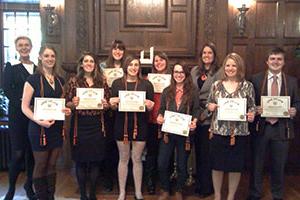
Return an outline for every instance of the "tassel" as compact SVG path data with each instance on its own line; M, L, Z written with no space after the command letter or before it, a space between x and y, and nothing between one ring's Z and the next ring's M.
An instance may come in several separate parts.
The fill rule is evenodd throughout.
M162 138L162 134L160 126L158 129L158 133L157 138L160 139Z
M75 134L73 137L73 145L76 146L77 144L77 136Z
M257 121L256 126L256 130L258 133L259 129L259 121Z
M211 129L209 128L208 132L209 130L209 139L211 140L213 137L213 133Z
M163 137L164 142L165 144L169 143L169 140L168 133L165 133Z
M66 131L65 125L63 125L62 134L63 141L65 141L66 138L65 133L65 129Z
M42 133L41 137L40 135L40 145L44 147L45 146L47 145L46 137L45 133Z
M231 125L230 130L230 144L231 146L235 145L235 140L234 129L233 125Z
M190 151L191 149L190 139L188 138L187 137L185 144L185 149L186 151Z
M235 145L235 136L233 135L231 136L230 137L230 144L231 146Z
M40 146L41 146L43 147L47 145L46 137L44 128L42 127L41 127L40 142Z
M124 142L124 144L128 144L128 134L126 134L128 133L124 134L123 144Z
M136 126L133 131L133 139L136 139L138 133L137 128Z
M106 133L104 121L104 115L102 111L101 113L100 119L101 125L101 127L104 137L106 137Z

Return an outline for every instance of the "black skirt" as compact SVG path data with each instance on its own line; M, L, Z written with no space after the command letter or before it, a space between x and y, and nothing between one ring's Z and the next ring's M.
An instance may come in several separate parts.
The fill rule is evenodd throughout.
M245 167L245 160L248 141L248 136L235 136L235 145L230 145L230 136L222 136L214 134L210 142L210 151L211 165L213 170L215 170L227 172L240 172L244 171Z
M105 139L103 131L102 133L101 125L100 116L84 116L78 115L77 137L77 141L76 145L73 144L74 126L74 118L73 116L71 127L72 127L70 137L71 141L72 159L77 162L86 162L103 161L105 154Z

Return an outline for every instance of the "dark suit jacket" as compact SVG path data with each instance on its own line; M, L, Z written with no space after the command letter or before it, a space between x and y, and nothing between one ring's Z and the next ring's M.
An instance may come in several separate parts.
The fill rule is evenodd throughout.
M4 70L3 83L3 87L5 94L9 100L9 119L12 120L16 119L21 113L22 115L21 106L21 100L23 92L24 83L26 82L27 78L30 74L29 73L23 65L22 63L16 64L17 65L12 65L8 62Z
M295 107L298 113L300 110L300 100L297 89L298 89L297 84L297 79L291 76L286 75L286 84L282 78L282 82L280 96L284 96L285 94L285 87L287 87L287 92L288 96L290 96L291 103L291 107ZM262 72L253 76L250 80L253 84L255 91L256 101L256 105L261 105L261 95L266 96L267 96L267 94L268 82L265 83L264 91L260 91L262 90L263 81L268 81L266 80L268 79L264 80L266 72ZM278 122L279 124L280 139L290 139L294 137L294 128L293 119L288 119L280 118ZM264 132L264 128L266 123L265 118L259 117L261 116L256 116L255 121L252 126L251 129L252 134L263 134ZM288 125L289 132L287 129L286 125Z

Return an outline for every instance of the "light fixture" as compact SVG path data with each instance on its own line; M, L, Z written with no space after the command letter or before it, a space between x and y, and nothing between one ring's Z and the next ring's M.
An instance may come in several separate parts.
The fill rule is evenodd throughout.
M246 23L247 19L246 17L246 13L249 9L250 8L246 7L246 4L243 4L242 7L236 9L240 10L238 11L240 12L238 16L237 17L237 22L238 30L240 35L244 35L244 34L246 30Z
M55 7L50 5L51 4L47 4L47 6L42 7L45 9L46 13L46 22L47 34L50 35L58 35L59 33L60 28L59 25L59 17L55 10Z

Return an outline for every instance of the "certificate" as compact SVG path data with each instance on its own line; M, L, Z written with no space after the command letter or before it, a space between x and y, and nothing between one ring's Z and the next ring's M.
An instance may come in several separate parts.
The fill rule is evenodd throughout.
M65 120L65 114L62 110L65 108L65 99L63 98L39 98L35 97L34 100L34 119L37 120Z
M108 86L111 87L112 84L114 80L118 79L119 78L123 77L124 73L122 68L105 68L104 70L103 68L103 73L106 78Z
M179 135L187 137L189 136L189 132L190 128L189 126L191 122L193 116L176 112L168 111L166 110L164 114L164 122L162 126L162 131L165 132Z
M169 74L161 74L153 73L149 73L148 75L148 79L152 84L154 88L154 92L157 93L162 93L163 89L170 85L171 81L171 75Z
M288 111L290 107L290 96L261 96L261 105L263 109L263 111L261 115L261 117L267 117L286 118L290 118L289 112Z
M119 96L120 100L118 110L121 112L145 112L145 104L146 92L144 91L119 91Z
M76 96L79 97L79 105L75 108L79 110L82 109L103 109L103 105L101 101L104 97L104 89L102 88L76 88Z
M218 120L227 121L246 121L246 108L247 102L246 98L218 98L218 113L217 118Z

